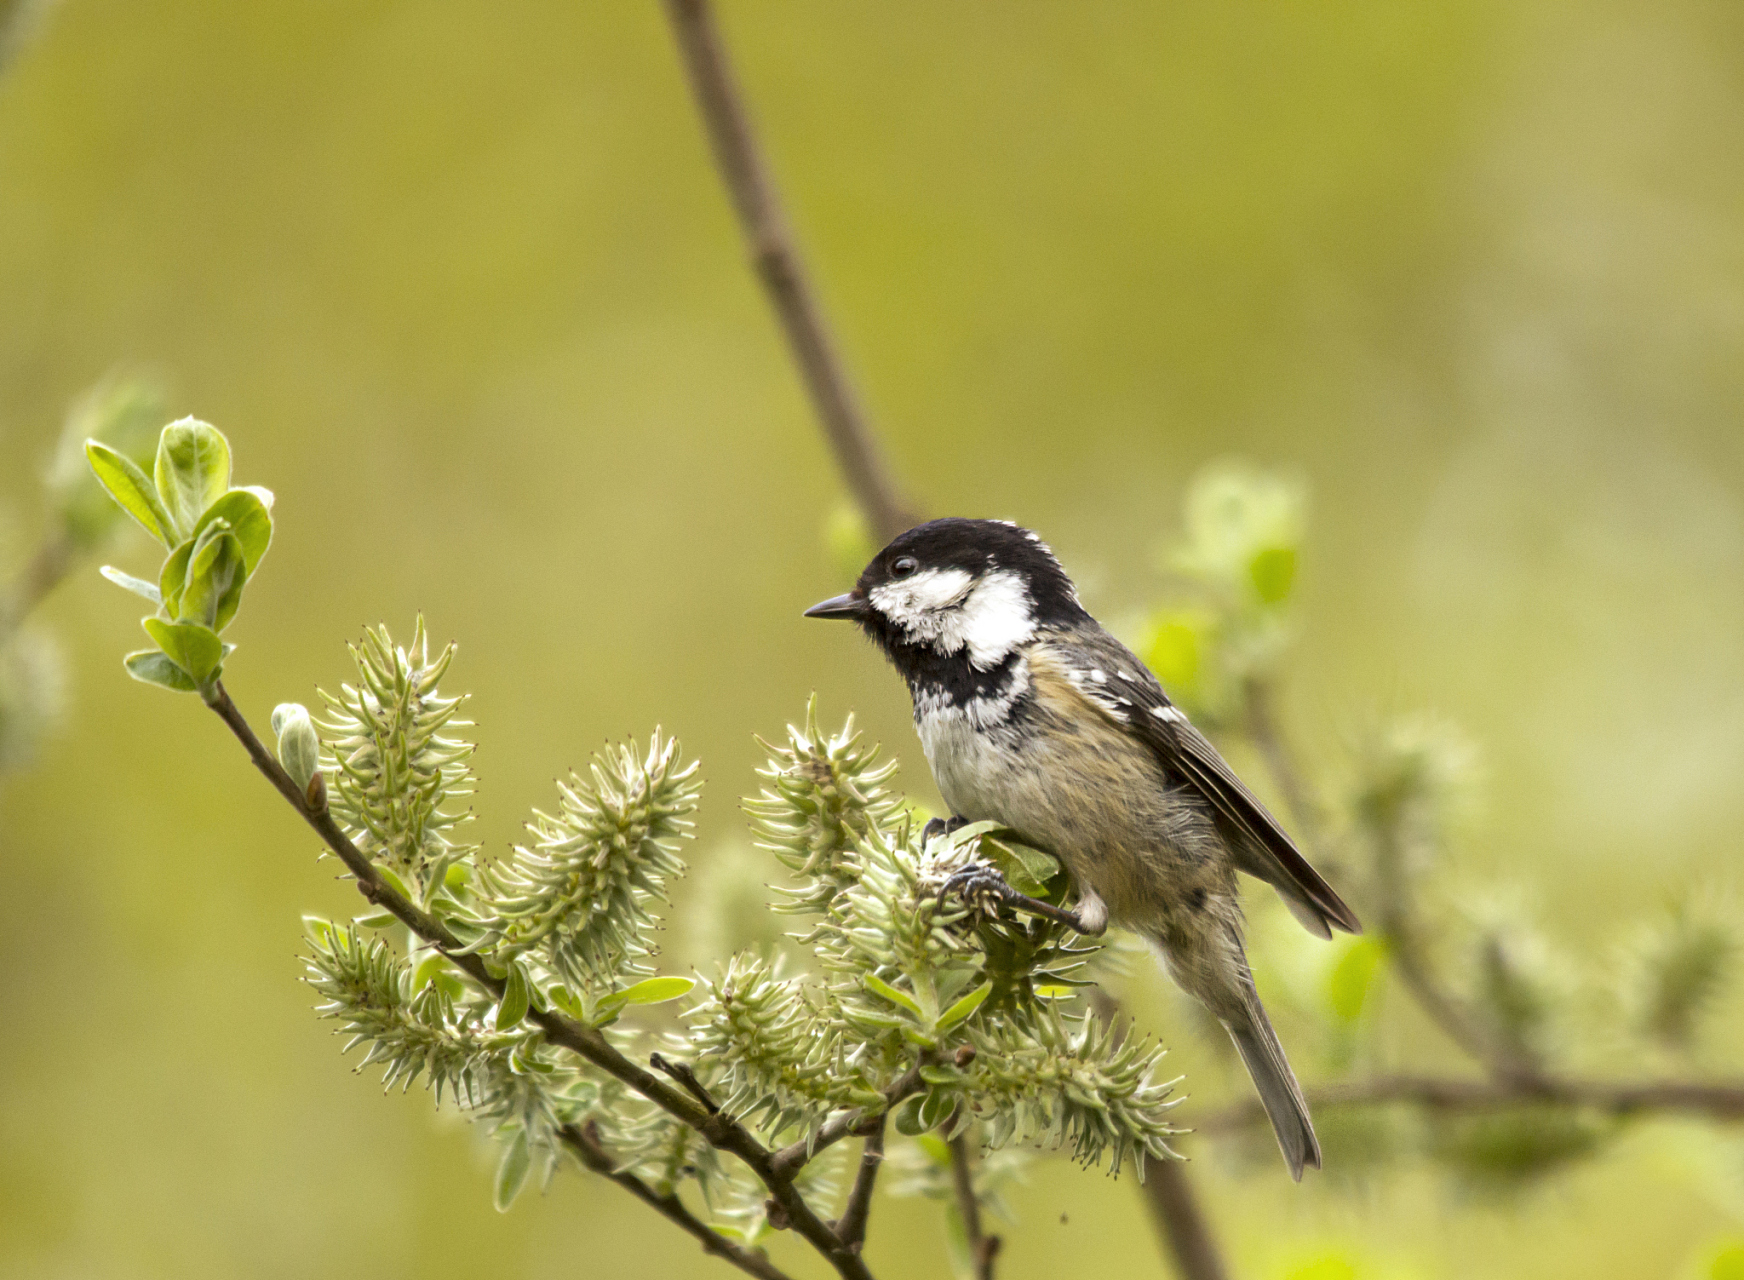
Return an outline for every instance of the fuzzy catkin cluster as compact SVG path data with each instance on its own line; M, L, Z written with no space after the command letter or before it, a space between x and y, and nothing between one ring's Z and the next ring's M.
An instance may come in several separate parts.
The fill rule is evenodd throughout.
M684 873L684 863L677 855L678 841L688 835L700 788L695 762L683 763L675 741L656 732L645 754L639 756L632 745L611 748L591 764L587 781L577 775L559 785L560 807L556 814L537 812L529 828L535 838L529 846L516 846L510 859L489 869L482 877L482 908L494 919L502 951L512 954L531 952L577 993L603 992L624 975L649 972L642 960L653 953L647 936L655 922L648 905L665 898L667 881Z
M469 795L471 744L445 735L443 731L464 725L454 718L463 698L442 698L437 688L455 653L452 644L431 661L424 624L420 617L410 647L396 648L385 628L372 628L351 651L360 683L342 685L338 696L322 692L330 717L320 725L327 750L321 762L329 780L330 809L363 852L414 884L423 903L440 884L449 866L473 854L473 847L452 842L451 833L471 815L445 809L444 804Z

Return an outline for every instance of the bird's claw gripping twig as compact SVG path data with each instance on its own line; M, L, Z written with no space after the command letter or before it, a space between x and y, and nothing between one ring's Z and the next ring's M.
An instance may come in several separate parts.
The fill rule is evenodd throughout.
M1075 913L1021 893L1012 887L994 866L976 861L965 866L948 877L941 888L941 896L954 894L971 906L985 907L993 901L1064 924L1080 933L1095 933Z

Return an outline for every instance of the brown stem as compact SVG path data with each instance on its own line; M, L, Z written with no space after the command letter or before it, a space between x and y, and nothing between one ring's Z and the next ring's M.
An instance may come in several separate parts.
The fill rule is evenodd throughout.
M73 557L73 542L63 528L46 537L38 546L16 581L0 602L0 646L9 641L21 623L59 583L70 569Z
M858 1250L864 1245L874 1187L884 1159L886 1116L881 1115L872 1124L865 1137L859 1169L842 1216L836 1225L837 1233L848 1247Z
M844 477L879 541L887 541L913 524L889 474L806 271L727 56L709 0L666 0L666 7L721 176L727 187L756 271L777 314Z
M623 1055L598 1031L555 1012L532 1009L526 1016L543 1029L549 1042L568 1049L618 1079L700 1133L713 1147L737 1156L763 1181L793 1228L830 1262L844 1280L873 1280L863 1262L803 1200L788 1174L776 1169L773 1154L740 1123L724 1113L711 1113L689 1096ZM312 804L252 730L219 681L205 695L208 705L223 719L248 752L255 765L306 820L349 869L365 899L391 912L421 938L450 956L451 961L488 992L500 997L505 983L491 975L477 954L460 955L464 945L440 922L395 891L334 821L320 790Z
M1720 1121L1744 1121L1744 1082L1705 1082L1674 1080L1622 1083L1541 1076L1473 1081L1430 1077L1392 1076L1314 1086L1304 1091L1313 1108L1407 1103L1442 1112L1483 1112L1546 1104L1597 1110L1620 1117L1657 1113L1689 1113ZM1243 1129L1266 1121L1263 1108L1255 1098L1196 1120L1195 1131L1212 1135Z
M569 1124L557 1131L565 1145L589 1170L613 1181L698 1240L705 1252L720 1258L746 1273L767 1280L792 1280L789 1276L771 1263L762 1252L747 1249L722 1236L692 1214L675 1193L661 1194L633 1174L619 1170L600 1142L591 1124L581 1126Z
M823 1150L862 1130L867 1122L866 1115L857 1111L843 1111L831 1116L810 1140L802 1139L775 1153L771 1161L772 1170L778 1177L791 1178L807 1163ZM905 1099L920 1091L924 1086L920 1076L920 1068L928 1059L923 1053L897 1081L883 1091L886 1115Z
M1227 1274L1209 1222L1198 1202L1184 1161L1168 1159L1147 1162L1143 1191L1160 1239L1170 1256L1181 1280L1226 1280Z
M1320 813L1309 788L1284 742L1275 717L1273 687L1269 681L1250 677L1245 683L1245 732L1249 740L1258 751L1305 843L1312 850L1319 851L1321 831Z
M967 1135L961 1132L950 1141L952 1181L958 1210L961 1217L975 1280L994 1280L994 1263L1001 1244L1000 1236L984 1234L979 1201L973 1187L973 1170Z
M1191 1175L1184 1160L1147 1161L1145 1179L1140 1187L1164 1252L1169 1258L1181 1280L1223 1280L1227 1275L1210 1221L1205 1215L1193 1190ZM1100 1019L1115 1030L1115 1048L1125 1038L1125 1030L1119 1026L1120 1007L1116 999L1102 987L1090 988L1091 1005Z

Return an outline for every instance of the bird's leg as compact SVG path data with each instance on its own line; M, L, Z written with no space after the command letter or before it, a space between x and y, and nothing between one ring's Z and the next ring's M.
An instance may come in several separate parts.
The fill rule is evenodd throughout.
M966 901L993 898L1014 908L1061 923L1086 936L1096 936L1105 932L1109 911L1102 899L1091 890L1081 894L1078 911L1074 912L1025 895L1012 888L997 869L985 863L972 863L953 874L944 882L943 893L956 893Z
M950 819L930 818L923 828L922 837L923 846L929 843L936 837L949 835L969 824L969 819L954 814Z

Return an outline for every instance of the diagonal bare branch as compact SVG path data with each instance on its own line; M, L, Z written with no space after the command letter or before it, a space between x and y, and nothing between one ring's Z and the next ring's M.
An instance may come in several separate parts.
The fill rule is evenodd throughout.
M887 541L914 523L887 468L796 245L790 225L725 52L709 0L666 0L666 7L724 184L727 188L757 274L780 321L819 418L843 474L879 542Z

